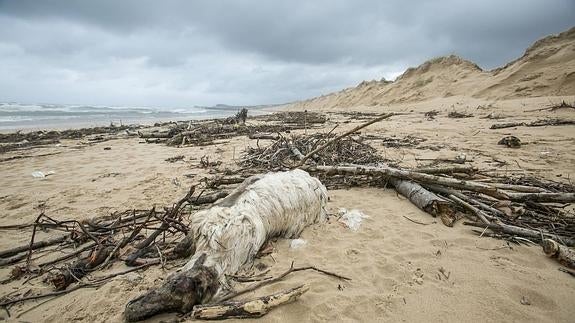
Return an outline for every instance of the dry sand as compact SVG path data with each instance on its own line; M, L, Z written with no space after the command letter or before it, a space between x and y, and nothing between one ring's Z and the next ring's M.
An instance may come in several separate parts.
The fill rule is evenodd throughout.
M372 321L384 319L412 321L569 321L575 316L575 287L571 277L557 270L558 264L544 255L538 247L513 246L510 250L502 240L476 237L469 228L458 224L453 228L446 227L391 190L370 188L330 191L329 209L334 214L339 207L361 210L370 216L355 233L335 222L306 229L302 238L309 242L304 248L292 250L286 240L275 243L275 253L258 261L271 265L273 274L285 270L293 259L299 265L313 265L351 277L352 282L343 282L311 272L296 273L280 283L246 296L251 297L308 282L312 289L298 301L274 310L262 321ZM169 205L184 195L188 186L207 175L207 171L198 167L201 155L224 161L223 167L235 167L234 160L247 145L255 145L255 140L237 136L226 143L211 146L175 148L162 145L140 144L136 138L115 140L93 144L69 141L58 147L39 148L3 155L59 153L55 155L2 162L0 200L3 224L30 223L39 212L38 205L44 204L48 215L58 218L88 218L126 209ZM575 127L567 126L489 130L488 126L497 121L478 118L489 113L501 113L515 120L529 120L551 115L547 112L522 112L561 98L543 98L500 101L488 108L477 109L478 105L489 104L475 99L449 98L427 102L392 106L388 110L406 113L367 128L364 133L402 137L409 135L429 139L421 145L442 147L439 151L412 148L404 149L377 147L385 156L402 161L405 166L417 165L415 158L449 156L464 153L482 168L495 168L493 159L507 161L509 169L525 169L529 173L551 179L566 178L575 174ZM152 268L141 273L117 278L100 288L79 290L34 308L18 319L26 321L121 321L125 302L156 284L170 271ZM2 231L0 249L27 243L30 232ZM530 143L519 149L508 149L495 143L509 132ZM453 109L475 113L475 118L451 119L445 115ZM14 317L38 303L31 302L10 308ZM22 287L22 281L0 286L2 295ZM423 112L436 108L442 112L435 120L425 120ZM56 172L45 179L36 179L29 174L36 170ZM168 163L163 159L182 154L186 156L185 162ZM344 117L331 114L331 120L323 126L326 131ZM554 116L573 117L573 111L559 111L550 113ZM51 290L48 285L34 283L26 288ZM165 314L149 321L170 320L177 316ZM354 126L357 122L340 124L340 131ZM426 223L438 222L428 225L418 225L403 217ZM522 298L527 299L531 305L521 305ZM3 269L0 273L5 278L9 270ZM121 270L124 266L119 264L113 270ZM439 272L442 267L449 278Z
M333 214L341 207L360 210L370 216L355 233L337 222L316 225L305 230L302 236L309 244L299 249L290 249L287 240L277 240L273 254L256 261L269 265L274 275L286 270L293 260L298 265L312 265L350 277L352 281L344 282L313 272L296 272L281 282L245 296L249 298L308 282L312 289L294 303L277 308L259 322L349 321L503 321L572 322L575 315L575 285L572 277L556 269L561 265L544 255L538 246L508 246L504 241L478 236L460 223L449 229L390 189L358 188L330 191L329 209ZM528 89L515 91L516 82L504 83L505 75L529 67L529 71L558 71L556 64L526 65L527 59L516 61L503 71L483 72L470 63L454 57L435 60L435 64L413 70L394 84L366 83L333 95L290 105L288 109L311 109L324 112L345 111L398 112L402 114L364 129L364 133L402 137L409 135L424 138L423 149L375 147L385 156L409 167L425 164L415 158L452 157L464 153L474 166L499 172L521 172L555 180L567 181L575 175L575 126L525 127L496 130L488 129L493 122L530 121L545 117L575 118L575 110L527 112L563 100L575 102L573 87L573 42L560 45L566 37L542 42L529 53L538 53L554 46L559 48L549 54L568 58L556 79L545 73L529 81ZM67 140L61 145L6 153L1 156L55 154L0 162L0 216L3 225L33 222L42 205L48 215L61 219L95 217L127 209L169 205L185 195L188 187L209 173L198 166L202 155L224 162L221 167L236 167L235 162L246 147L257 143L245 137L236 137L217 145L179 148L140 143L135 137L96 143ZM153 267L139 273L118 277L99 288L79 290L47 302L29 302L11 307L11 320L59 322L65 321L120 322L126 302L159 283L171 271ZM27 243L31 232L1 231L0 250ZM0 286L0 296L24 288L50 291L51 287L40 282L25 283L21 280ZM330 114L330 120L319 131L328 131L339 122L339 133L356 125L360 121L346 123L343 115ZM499 139L508 134L518 136L525 145L518 150L496 145ZM449 119L446 114L452 111L472 113L473 118ZM36 170L56 172L45 179L32 178L31 173ZM149 320L155 322L179 319L175 314L163 314ZM427 120L423 114L431 109L441 112L434 120ZM185 154L185 161L168 163L165 158ZM405 83L425 90L395 89ZM489 114L505 117L501 120L482 119ZM464 84L447 87L440 80ZM1 269L0 277L7 277L9 269ZM555 95L527 99L526 95ZM545 83L545 88L537 87L535 79ZM112 270L123 270L123 264L116 264ZM428 224L415 224L404 217ZM570 41L574 35L571 30L566 36ZM39 237L55 235L48 231Z

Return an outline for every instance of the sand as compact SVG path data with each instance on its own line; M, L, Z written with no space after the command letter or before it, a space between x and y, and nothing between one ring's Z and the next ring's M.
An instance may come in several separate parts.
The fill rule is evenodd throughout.
M270 266L272 275L285 271L293 260L297 266L312 265L350 277L351 281L345 282L313 272L297 272L281 282L249 294L245 298L267 294L306 282L312 289L295 302L275 309L259 322L389 321L421 322L426 321L510 321L571 322L575 316L575 285L571 276L557 270L561 265L546 257L538 246L508 245L501 240L478 236L459 222L450 229L390 189L356 188L347 190L330 190L329 213L336 213L339 208L358 209L369 216L355 232L334 221L309 227L302 236L308 243L299 249L290 249L288 240L274 241L274 253L256 261ZM518 172L566 182L575 176L575 126L522 127L490 131L489 126L498 122L529 121L549 117L574 119L575 110L529 111L563 101L575 102L568 73L566 81L547 81L545 91L534 86L520 93L510 89L515 83L505 83L502 75L511 70L484 72L459 58L445 58L404 77L410 85L417 73L434 73L426 91L398 91L381 97L381 87L396 87L402 82L389 84L369 83L328 96L289 105L286 109L311 109L328 113L329 121L316 131L328 131L337 124L340 133L357 125L360 121L347 122L337 111L398 112L397 116L366 128L362 133L401 137L409 135L425 139L419 148L396 148L376 147L383 156L400 162L401 166L410 167L427 164L422 158L453 157L464 153L472 165L497 172ZM242 151L249 145L255 146L257 141L240 136L209 146L179 148L142 143L136 138L125 138L96 143L80 140L67 140L58 145L4 153L2 158L20 155L38 156L0 162L0 217L3 225L32 222L42 209L50 216L61 219L85 219L127 209L169 205L184 196L189 186L209 175L209 170L199 167L202 155L223 162L221 168L235 168ZM84 322L121 322L126 302L159 283L172 269L153 267L144 271L115 278L100 288L78 290L47 302L35 301L10 307L12 321L47 322L77 321ZM28 243L31 231L0 231L0 250ZM36 280L27 283L22 280L0 286L0 296L23 288L50 291L50 286ZM519 137L524 144L519 150L496 145L502 137L511 134ZM464 92L475 84L493 84L496 77L500 86L481 94L486 87L480 87L469 96ZM175 314L163 314L148 320L152 322L179 320ZM451 111L471 113L473 118L451 119L446 116ZM38 170L56 172L45 179L32 178L31 173ZM557 45L557 38L539 44L532 52ZM462 86L443 87L447 78L461 80ZM429 121L423 113L436 109L441 114ZM164 159L184 154L184 161L169 163ZM556 64L528 67L556 71ZM562 63L567 74L573 65L573 59ZM509 65L515 69L526 62L521 59ZM126 267L118 262L110 271L119 271ZM481 118L491 114L505 118L500 120ZM55 232L40 232L39 238L53 236ZM7 277L10 269L2 268L0 278ZM567 55L560 49L573 44L569 42L553 54ZM0 309L0 318L8 315Z
M360 210L370 216L356 233L336 222L314 226L306 230L302 236L309 244L293 251L286 240L276 241L273 255L258 260L271 266L273 274L284 271L293 260L298 265L313 265L351 277L352 281L344 282L312 272L296 273L280 283L247 295L253 297L308 282L312 289L295 303L273 310L263 321L292 322L303 321L372 321L384 319L410 321L440 320L445 321L569 321L575 314L573 299L575 288L571 277L557 270L558 264L544 255L538 247L514 246L510 249L502 240L476 237L469 228L457 223L454 228L446 227L391 190L371 188L330 191L329 211L334 214L341 207ZM242 150L256 141L238 136L225 143L211 146L176 148L161 145L141 144L137 138L113 140L95 144L69 140L58 146L7 153L5 157L20 154L32 155L59 152L54 155L2 162L0 204L2 224L30 223L39 212L38 206L42 204L49 215L61 219L100 216L125 209L169 205L184 195L188 186L207 175L207 170L199 168L199 158L204 155L224 162L223 167L233 167ZM415 158L450 156L465 153L477 167L493 168L494 159L507 161L510 169L524 169L528 173L555 180L575 175L575 127L567 126L489 130L489 125L500 120L479 119L488 113L501 113L515 120L531 120L545 116L564 117L572 116L573 112L560 110L552 113L523 111L540 107L550 101L570 98L541 98L501 101L489 108L477 109L477 105L488 105L488 101L460 98L440 99L423 103L391 106L387 110L406 113L367 128L365 133L402 137L407 134L428 139L422 144L441 147L439 151L424 149L400 149L377 147L383 155L400 160L405 167L417 165ZM122 312L126 302L159 282L170 270L151 268L143 272L117 278L100 288L75 291L32 309L21 316L19 320L56 322L73 320L91 322L122 321ZM2 231L0 249L27 243L30 232ZM512 133L529 143L520 149L509 149L495 144L501 136ZM474 118L450 119L445 115L452 109L474 113ZM10 308L13 317L38 303L31 302ZM22 287L22 281L0 286L1 295ZM32 178L31 173L36 170L55 171L54 175L41 179ZM433 108L441 111L436 120L426 120L422 113ZM323 129L330 130L343 116L331 115ZM181 154L187 156L184 162L168 163L164 159ZM177 318L174 314L164 314L149 320L153 322ZM47 284L35 283L27 288L51 290ZM357 122L341 123L339 132L355 126ZM404 217L430 224L424 225L415 224ZM123 264L117 264L113 270L123 270ZM3 269L0 273L5 278L9 270ZM521 299L527 299L530 305L522 305Z

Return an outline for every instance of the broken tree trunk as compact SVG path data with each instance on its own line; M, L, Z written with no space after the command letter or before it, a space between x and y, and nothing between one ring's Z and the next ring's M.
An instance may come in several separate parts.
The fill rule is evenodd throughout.
M390 179L391 184L395 187L396 191L407 198L420 209L434 216L434 217L439 216L444 224L447 226L453 226L455 215L455 210L452 204L444 199L427 190L418 184L410 181L394 178Z
M551 257L556 258L564 265L570 268L575 268L575 253L572 249L562 245L555 241L551 239L544 239L542 243L543 249L546 254Z
M270 295L246 301L230 301L218 304L210 305L198 305L194 307L192 314L193 319L218 320L232 318L255 318L262 317L276 307L285 304L293 302L303 294L309 290L309 285L305 284L297 287L286 290Z

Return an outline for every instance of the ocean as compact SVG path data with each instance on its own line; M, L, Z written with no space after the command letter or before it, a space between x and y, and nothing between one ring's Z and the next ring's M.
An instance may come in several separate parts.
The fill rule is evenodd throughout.
M156 122L196 119L205 119L232 116L241 108L222 105L214 107L194 107L173 109L169 108L106 106L72 105L50 104L26 104L10 102L8 103L0 103L0 132L21 130L62 129L111 125L111 123L116 125L143 124L152 124ZM250 115L263 113L263 106L249 107Z

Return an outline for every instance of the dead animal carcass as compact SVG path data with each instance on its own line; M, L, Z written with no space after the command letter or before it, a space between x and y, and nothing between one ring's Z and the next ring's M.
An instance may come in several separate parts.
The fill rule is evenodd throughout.
M194 305L207 302L226 285L226 274L235 274L242 266L252 262L256 254L268 239L275 237L292 238L298 237L305 227L325 219L326 214L327 190L320 181L301 169L286 172L272 173L250 177L228 196L215 204L209 209L194 213L188 238L193 242L194 253L190 260L179 272L171 274L162 286L152 290L128 303L125 312L126 320L131 321L140 320L162 312L176 311L185 312L191 311Z

